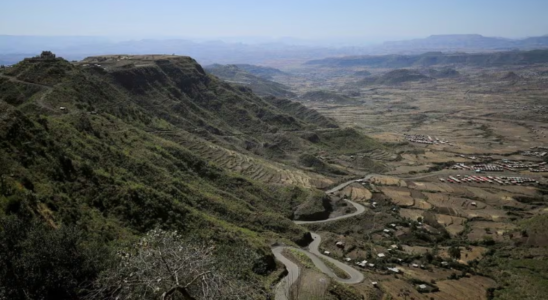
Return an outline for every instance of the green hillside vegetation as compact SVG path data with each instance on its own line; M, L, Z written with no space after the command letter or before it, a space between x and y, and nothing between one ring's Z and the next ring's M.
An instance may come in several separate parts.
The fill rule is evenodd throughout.
M450 65L473 66L487 67L515 65L525 65L548 62L548 50L533 50L529 51L519 51L484 53L453 53L431 52L418 55L395 55L373 56L353 56L338 58L329 58L318 60L313 60L306 63L308 65L328 66L337 67L359 67L382 68L428 67L438 65Z
M254 93L263 96L290 97L294 97L294 95L287 86L270 80L271 76L266 74L271 74L271 72L263 72L262 68L249 65L245 65L247 69L243 69L235 65L220 65L216 64L214 65L206 66L205 70L209 73L214 75L229 82L246 86L252 89Z
M288 114L312 124L316 125L322 128L337 128L339 127L333 119L326 117L314 110L310 109L303 105L298 102L292 101L286 99L282 99L274 97L266 97L265 100L278 108Z
M23 273L26 267L19 268L8 258L23 250L30 258L37 255L58 259L67 249L39 254L37 235L57 237L57 230L67 230L57 240L71 239L77 249L88 249L91 244L104 256L77 250L75 259L68 258L75 268L88 271L69 279L70 268L60 262L37 273L32 282L21 279L16 283L33 295L42 293L46 299L80 298L86 291L76 288L88 284L105 268L101 263L125 241L130 241L157 227L180 232L186 237L219 244L217 256L227 255L243 247L254 253L250 268L250 284L269 292L270 275L277 267L269 246L274 241L303 245L308 243L310 236L290 220L296 207L315 198L318 192L291 185L271 184L253 180L211 162L212 156L233 151L266 168L286 163L298 169L300 152L318 149L336 150L342 144L348 147L345 151L368 151L378 146L374 141L352 130L338 129L333 121L301 106L272 98L262 99L244 87L228 84L208 74L191 58L172 56L106 56L89 58L79 64L71 64L61 59L49 61L21 61L0 78L0 218L22 230L19 236L7 236L5 225L0 228L0 252L5 259L0 261L0 292L22 300L1 283L8 277ZM60 295L54 285L72 279L70 295ZM60 276L51 284L43 279L57 272ZM20 226L35 220L40 224L27 229ZM312 171L303 166L302 175ZM97 262L97 267L87 268Z
M318 135L320 138L320 145L325 149L329 150L333 153L355 154L356 153L367 152L380 147L375 140L368 137L364 137L354 129L350 128L343 128L345 129L328 130L319 132Z
M518 298L531 299L542 299L548 292L548 278L546 275L548 271L548 264L546 258L548 254L546 247L548 239L547 240L546 226L548 226L548 218L544 213L525 220L521 221L519 231L512 233L513 243L505 247L496 247L495 251L491 251L488 257L480 262L478 266L499 283L499 288L489 291L494 299L514 299Z
M304 154L299 157L299 161L301 165L314 171L320 173L329 174L344 175L348 174L343 171L338 169L331 166L325 162L310 154Z
M329 217L330 213L334 211L334 206L330 199L323 193L315 193L309 195L306 201L302 202L299 206L296 207L293 215L293 219L298 220L312 220L325 219Z

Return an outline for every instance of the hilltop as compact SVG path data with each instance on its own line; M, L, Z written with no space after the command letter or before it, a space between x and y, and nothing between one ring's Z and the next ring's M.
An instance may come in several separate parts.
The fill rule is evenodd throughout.
M447 68L438 69L434 69L430 68L426 70L426 74L431 77L438 78L453 78L458 77L462 74L456 70L452 68L446 67Z

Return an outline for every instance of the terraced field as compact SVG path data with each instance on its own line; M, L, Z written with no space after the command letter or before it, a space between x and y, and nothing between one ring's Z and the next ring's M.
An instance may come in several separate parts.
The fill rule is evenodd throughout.
M191 150L196 151L207 158L212 162L221 167L246 176L255 180L271 184L296 185L310 188L309 187L323 188L333 184L333 180L317 174L309 173L282 164L278 164L252 155L246 155L239 152L228 150L218 146L201 142L197 142L189 145Z

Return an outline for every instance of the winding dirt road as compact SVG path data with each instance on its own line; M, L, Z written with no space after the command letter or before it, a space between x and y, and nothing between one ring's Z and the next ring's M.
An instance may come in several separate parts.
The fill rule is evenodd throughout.
M349 214L331 218L323 220L311 221L294 221L295 224L300 225L307 224L322 223L335 221L352 217L359 215L365 212L366 208L363 206L359 204L349 200L343 200L350 204L354 207L356 208L356 212Z
M320 253L319 248L321 241L321 237L317 234L311 232L313 240L306 250L293 247L283 246L273 247L272 251L277 260L284 264L288 271L288 275L282 279L276 288L275 300L289 300L290 287L297 281L300 274L300 270L297 264L284 257L282 253L284 249L293 249L299 251L308 256L319 270L339 282L349 284L354 284L363 281L364 277L361 272L348 265L330 257ZM296 224L307 224L331 222L356 216L362 214L366 211L365 207L359 204L349 200L344 200L356 208L356 212L349 214L324 220L312 221L295 221ZM349 275L349 278L345 279L339 277L328 267L327 267L322 259L329 261ZM356 181L353 180L342 184L332 189L327 191L327 193L335 192Z

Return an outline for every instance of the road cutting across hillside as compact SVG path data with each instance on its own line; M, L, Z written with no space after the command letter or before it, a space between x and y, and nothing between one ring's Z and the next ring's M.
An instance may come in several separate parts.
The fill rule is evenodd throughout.
M313 240L306 250L298 248L286 246L279 246L272 248L272 251L278 261L284 264L289 273L280 281L276 289L275 300L288 300L291 286L297 281L300 274L300 270L297 264L284 257L282 253L284 249L293 249L301 252L308 256L317 268L322 272L339 282L349 284L355 284L363 281L364 277L361 272L346 264L323 254L318 250L321 243L321 238L318 234L311 232ZM297 225L307 224L331 222L356 216L364 213L367 209L362 205L349 200L343 200L356 208L356 212L338 217L329 218L324 220L310 221L294 221ZM344 279L337 276L321 259L329 261L349 275L349 278ZM355 181L354 180L342 184L326 192L332 193L342 189Z

